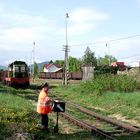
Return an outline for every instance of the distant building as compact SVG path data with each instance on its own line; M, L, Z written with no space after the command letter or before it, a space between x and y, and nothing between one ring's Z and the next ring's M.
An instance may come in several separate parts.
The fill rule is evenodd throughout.
M111 65L113 67L117 67L119 71L123 71L127 69L127 67L124 62L112 62Z
M124 62L113 62L112 61L111 66L115 67L120 66L124 66L125 65Z
M140 61L136 61L138 62L133 62L131 65L131 67L140 67Z
M45 64L43 68L43 72L51 72L49 73L54 72L58 72L62 71L62 67L58 66L60 65L54 64L50 63L52 64Z

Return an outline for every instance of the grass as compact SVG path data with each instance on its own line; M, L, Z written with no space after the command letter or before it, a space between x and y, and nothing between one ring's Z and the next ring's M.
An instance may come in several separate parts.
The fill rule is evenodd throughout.
M60 85L62 84L57 84L53 85L53 81L49 83L51 87L50 92L59 96L64 100L68 100L79 104L97 112L99 112L105 115L110 115L119 114L127 119L135 119L140 125L140 93L137 89L138 86L135 80L129 77L122 76L116 78L112 76L101 77L93 81L85 82L81 82L81 84L71 85L64 87ZM12 138L12 136L18 133L28 133L32 137L37 140L44 139L77 139L77 137L82 137L83 132L76 132L73 134L65 134L61 133L57 134L52 133L48 134L36 128L36 125L40 119L40 116L36 112L36 107L28 100L28 96L36 101L37 101L37 94L34 93L32 89L36 89L36 83L31 85L31 89L23 90L18 90L8 87L4 87L0 84L0 127L4 129L0 129L0 139ZM54 119L50 118L49 124L52 129L55 124ZM120 140L128 138L124 137ZM51 93L50 96L54 96ZM136 138L137 140L137 135Z
M72 99L72 101L78 103L91 109L94 107L102 108L102 113L107 115L112 114L120 114L123 116L124 116L129 119L136 119L140 124L140 117L139 119L140 113L140 93L139 91L135 92L118 92L106 91L102 94L101 95L94 93L94 89L93 92L88 92L92 89L88 89L87 93L85 90L83 92L83 88L84 87L72 85L74 86L62 87L60 87L60 86L52 90L55 90L58 96L60 96L64 99L67 100ZM96 110L97 112L101 110Z
M23 94L35 94L29 90L26 91L22 90L17 90L7 87L8 88L2 87L0 87L0 127L4 129L0 129L0 139L17 139L12 137L21 134L26 134L26 133L30 135L27 137L33 137L37 139L44 139L49 136L44 135L45 132L41 132L41 130L37 129L36 125L40 119L40 116L36 113L35 109L36 109L34 105L28 100L26 98L22 98L26 95L20 97L16 95ZM8 89L8 93L7 91Z
M69 85L68 87L64 87L58 86L57 88L53 89L52 90L56 92L57 96L61 96L61 99L71 101L88 108L91 110L98 112L104 115L115 116L120 116L123 118L117 118L119 119L126 118L124 119L129 120L131 119L137 121L136 125L139 127L140 127L140 93L139 91L135 92L118 92L106 91L102 94L97 94L93 92L86 92L81 90L83 90L81 86ZM118 140L138 140L140 139L140 135L138 134L134 135L124 136L117 137Z
M8 94L2 94L1 92L0 97L0 116L1 122L0 124L6 126L3 128L8 130L7 133L9 133L9 136L17 131L16 129L20 126L20 128L25 129L23 130L27 132L33 129L29 126L33 126L35 121L35 119L33 117L34 108L32 104L28 101L20 97L16 96L12 94L6 93ZM3 130L1 130L0 133L3 133Z
M36 94L30 89L24 90L18 90L8 87L4 87L0 85L0 128L3 128L1 129L0 130L0 139L13 140L20 139L18 138L19 136L23 137L21 139L23 139L28 136L28 140L32 139L39 140L47 140L49 139L54 140L52 139L57 140L69 139L76 140L80 137L84 137L87 133L79 131L80 132L76 132L73 134L66 134L62 132L57 133L59 134L53 132L53 128L54 128L56 122L55 123L54 119L56 120L56 114L54 116L55 118L50 118L53 116L51 115L50 114L49 121L49 126L52 130L51 133L46 133L46 131L43 131L37 128L36 126L40 120L40 116L36 113L36 107L26 98L30 97L33 98L37 98ZM60 126L60 131L65 129L63 128L62 130L62 128ZM88 134L87 138L88 137L92 137Z

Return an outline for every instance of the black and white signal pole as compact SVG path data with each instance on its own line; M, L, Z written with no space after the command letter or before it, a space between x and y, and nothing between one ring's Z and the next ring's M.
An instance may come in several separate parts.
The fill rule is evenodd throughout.
M64 84L65 86L68 85L68 74L69 70L68 72L69 67L68 69L69 66L68 61L68 42L67 29L67 18L69 18L68 12L67 14L66 12L65 19L65 29L66 39L65 52L65 59L64 72Z

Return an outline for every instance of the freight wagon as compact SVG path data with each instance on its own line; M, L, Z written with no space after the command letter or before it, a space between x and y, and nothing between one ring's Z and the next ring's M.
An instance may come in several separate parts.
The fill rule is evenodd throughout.
M0 82L4 82L5 77L7 77L8 71L6 70L0 70Z
M53 73L49 72L40 72L39 74L39 78L42 79L63 79L64 75L63 72L55 72L57 73L51 72ZM69 72L68 75L68 79L77 80L81 80L82 78L82 72Z

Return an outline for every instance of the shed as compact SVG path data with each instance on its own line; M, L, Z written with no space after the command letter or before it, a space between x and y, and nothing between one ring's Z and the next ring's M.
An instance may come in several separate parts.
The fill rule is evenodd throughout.
M94 77L94 67L91 65L83 65L82 67L83 75L82 79L85 81L88 80L92 80Z

